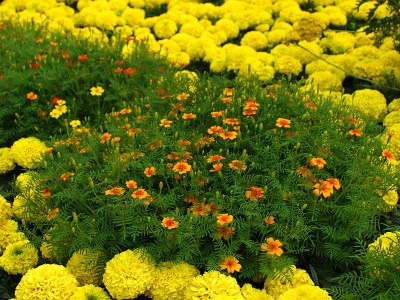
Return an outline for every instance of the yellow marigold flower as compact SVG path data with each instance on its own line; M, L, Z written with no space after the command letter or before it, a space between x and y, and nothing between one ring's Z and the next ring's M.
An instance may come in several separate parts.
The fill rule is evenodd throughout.
M11 205L4 197L0 195L0 222L4 222L6 220L12 219L11 218L13 214L11 207Z
M15 167L15 162L10 148L0 148L0 174L3 174L14 169Z
M94 96L100 96L104 93L104 89L102 87L98 86L94 87L93 86L90 90L90 94Z
M107 300L111 299L105 291L100 287L96 286L92 284L88 284L77 288L74 293L69 300L89 300L93 299L100 300Z
M248 46L258 51L263 49L267 47L268 45L268 40L266 36L262 33L258 31L248 31L242 38L240 42L240 44L244 46Z
M145 295L154 300L178 300L185 299L186 288L190 283L194 277L200 274L199 270L195 267L185 262L174 263L172 262L165 262L158 265L156 269L155 276L156 279L151 287L145 294Z
M36 248L27 240L23 240L14 243L10 243L5 249L5 250L0 258L0 266L9 274L25 274L29 269L33 268L37 265L38 259L38 252Z
M79 120L72 120L70 123L70 124L72 128L77 128L75 127L81 126L81 121Z
M67 269L62 265L50 264L44 264L36 268L28 270L17 286L15 292L15 299L49 299L49 293L51 293L53 299L69 299L75 291L78 286L78 282L73 275L69 273Z
M87 250L80 251L74 252L70 259L67 261L66 267L71 274L73 274L78 281L80 285L85 285L92 284L99 285L101 282L103 273L100 266L98 264L99 259L102 255L100 251L95 252Z
M0 254L9 244L14 243L20 241L27 240L24 234L23 233L18 231L18 224L15 220L7 219L0 222Z
M219 30L223 32L227 35L228 39L233 39L239 36L239 27L233 20L226 18L221 18L223 19L219 19L215 24L215 27Z
M273 276L267 278L264 284L264 287L268 294L272 295L276 299L283 293L288 290L302 285L314 286L314 282L311 279L308 273L304 270L297 268L294 265L290 266L291 271L288 269L284 269L282 272L288 280L282 279L283 280L277 279L273 279L272 280ZM290 277L290 282L289 280Z
M244 299L247 300L274 300L274 297L268 294L267 293L265 289L260 290L253 287L251 284L247 283L243 285L241 289L241 293Z
M11 153L16 163L24 168L29 169L33 169L37 168L39 164L42 160L42 156L44 155L47 148L48 148L45 143L34 137L29 137L27 138L22 138L18 140L12 145L11 149Z
M287 55L284 55L277 58L274 64L274 70L278 72L287 75L293 75L297 76L298 75L303 71L303 67L300 61L297 59L291 56Z
M332 296L329 296L328 292L317 286L303 285L301 286L295 287L286 291L277 298L277 300L332 300Z
M155 23L153 30L156 36L160 39L168 39L170 38L177 32L178 28L176 22L170 19L162 19Z
M359 90L355 91L349 99L346 99L349 105L353 105L356 108L361 110L367 114L377 119L382 118L387 112L387 104L386 99L382 93L376 90L368 89Z
M106 265L103 277L103 282L107 290L113 298L122 299L130 299L135 298L146 291L150 289L155 279L155 266L152 262L148 254L142 249L137 249L133 250L127 250L114 256Z
M217 271L210 271L200 275L196 276L192 281L187 287L186 294L186 300L196 299L203 300L210 299L214 299L219 296L236 297L241 298L241 290L235 278L230 276L225 275Z

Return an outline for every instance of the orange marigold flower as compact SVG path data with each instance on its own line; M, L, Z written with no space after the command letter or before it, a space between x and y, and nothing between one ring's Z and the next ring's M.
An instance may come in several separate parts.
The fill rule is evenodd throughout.
M174 220L174 217L167 217L163 218L161 225L166 228L171 229L178 228L179 226L179 222Z
M303 177L308 177L312 175L311 169L310 171L308 168L304 167L299 167L296 171L297 173Z
M240 271L242 267L239 263L239 260L232 256L229 256L222 260L220 265L219 266L221 270L225 270L226 269L228 273L234 273L235 271L240 272Z
M220 155L213 155L207 158L207 162L210 163L217 161L219 161L224 159L226 158Z
M42 197L47 198L51 196L51 192L49 188L45 188L40 192L42 193L40 193Z
M172 170L179 173L179 174L183 174L189 172L191 170L191 166L188 163L184 162L178 162L173 166Z
M249 188L245 193L246 198L249 198L250 200L257 201L259 199L263 197L264 192L262 188L254 186L253 186Z
M333 192L333 185L328 181L319 180L319 183L314 184L313 189L314 187L314 189L313 193L318 196L322 194L325 197L323 198L328 198Z
M219 136L225 140L228 139L232 140L236 139L238 134L236 133L238 132L232 131L228 131L226 132L222 132L217 135Z
M210 202L210 203L206 205L213 215L219 214L218 213L218 209L221 207L213 202Z
M111 142L114 143L119 143L121 139L120 137L115 137L111 139Z
M217 172L221 170L223 166L223 164L221 163L216 163L218 164L213 164L213 169L210 170L210 172Z
M317 108L311 101L307 100L304 101L305 105L314 110L318 109Z
M223 226L223 225L231 223L233 220L233 216L226 213L225 214L221 214L217 216L217 225L219 226Z
M266 216L268 217L264 218L264 222L268 225L271 225L275 223L274 218L273 216Z
M56 208L52 210L51 209L47 218L49 221L55 218L58 212L59 212L59 208Z
M362 136L362 132L360 130L356 129L352 129L351 131L350 129L348 133L351 135L357 136L360 137Z
M386 149L385 148L382 152L382 156L386 157L386 159L391 160L395 158L393 154L393 153Z
M325 164L326 164L326 161L324 159L320 158L311 158L310 161L310 165L313 166L318 166L319 169L323 169Z
M113 134L108 133L104 133L104 134L100 136L100 140L102 141L100 141L103 145L107 140L111 140L110 139L112 135Z
M60 177L61 180L65 181L71 176L75 175L75 173L69 172L65 173L63 173Z
M267 252L267 254L280 256L283 254L283 250L280 248L283 244L278 240L275 240L271 237L266 239L266 243L263 243L261 246L261 251L266 252Z
M153 167L148 168L150 167L145 168L144 173L147 176L145 177L150 177L156 174L156 168L152 166Z
M192 113L184 113L182 116L182 118L186 120L188 119L192 119L196 118L196 115Z
M223 132L223 128L220 126L212 126L206 131L210 134L215 134L213 133L219 134Z
M238 125L239 124L239 120L236 118L227 118L222 121L226 124L234 125Z
M203 215L207 212L210 211L209 207L207 206L203 203L197 203L189 210L191 210L193 214L198 215Z
M184 92L179 94L176 96L177 101L178 100L185 100L189 98L190 96L190 94Z
M338 179L334 178L329 178L325 180L328 182L337 190L341 188L341 185Z
M219 117L223 115L223 111L218 111L216 112L211 112L211 116L214 118Z
M125 193L124 188L119 187L115 187L113 188L105 191L106 196L107 195L115 195L119 196Z
M83 61L85 61L89 58L88 55L84 54L82 55L78 55L78 60Z
M283 118L278 118L276 122L276 126L279 127L291 128L290 127L291 121L287 119Z
M131 197L135 199L137 198L140 199L144 199L148 197L149 196L150 196L145 189L141 188L142 189L139 189L135 191L131 194Z
M229 167L236 170L243 170L243 171L247 169L247 167L245 163L245 162L238 160L232 160L230 164L229 162Z
M117 68L113 70L115 71L113 72L118 73L122 73L123 71L124 70L120 67Z
M232 101L233 100L229 97L223 97L222 99L223 103L231 103Z
M35 93L31 92L30 91L27 95L27 99L31 100L32 101L38 98L38 97Z
M233 94L233 88L225 88L223 91L224 96L232 96Z
M132 112L132 109L130 109L124 108L126 109L122 109L120 112L120 114L128 114Z
M173 121L168 120L164 118L160 120L159 126L162 127L169 128Z
M125 183L128 188L131 189L137 188L137 183L133 180L128 180L130 181L126 181L126 183Z
M217 234L218 238L223 238L224 240L228 240L234 233L235 235L235 227L218 227L217 230Z
M125 69L124 68L124 73L131 76L135 74L136 72L137 71L129 67Z

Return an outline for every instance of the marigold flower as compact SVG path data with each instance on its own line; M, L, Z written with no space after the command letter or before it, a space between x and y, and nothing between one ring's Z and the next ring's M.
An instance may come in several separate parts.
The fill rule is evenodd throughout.
M45 198L47 198L51 196L51 192L49 188L45 188L41 190L40 195Z
M111 139L111 142L117 144L115 143L119 143L121 139L120 137L115 137Z
M27 95L27 99L28 99L32 101L38 98L37 94L33 93L34 92L29 92Z
M223 226L223 225L231 223L233 220L233 216L226 213L225 214L221 214L217 216L217 225L219 226Z
M113 134L108 133L104 133L104 134L100 136L101 144L104 144L107 140L111 140L110 139L112 135Z
M341 187L341 185L338 179L334 178L329 178L325 180L330 183L332 185L333 185L336 190L340 189Z
M223 111L218 111L214 112L211 112L211 116L214 118L215 118L219 117L223 115Z
M102 87L98 86L94 87L93 86L90 90L90 94L94 96L100 96L104 93L104 89Z
M362 136L362 132L360 130L356 129L352 129L351 131L350 129L348 133L351 135L357 136L360 137Z
M238 132L232 131L228 131L226 132L222 132L217 135L219 136L225 140L228 139L232 140L236 139L238 134L236 133Z
M128 114L132 112L132 109L127 108L129 109L125 108L123 109L118 113L123 114Z
M179 222L174 220L174 217L167 217L163 218L161 225L166 228L170 229L174 229L179 227Z
M328 198L333 192L333 186L330 182L326 181L319 180L319 183L317 183L313 186L314 190L313 193L318 196L322 194L325 197L323 198Z
M266 252L267 252L267 254L280 256L283 254L283 250L280 248L283 244L278 240L274 240L271 236L270 238L267 238L266 241L268 243L263 243L261 246L261 251Z
M48 217L47 216L48 221L49 221L55 218L59 211L59 208L54 208L56 209L50 210Z
M278 118L276 122L276 126L279 127L291 128L290 127L291 121L287 119L283 118Z
M188 163L184 162L178 162L173 166L172 170L179 173L180 174L184 174L190 171L191 171L191 167Z
M243 171L247 169L247 167L245 163L245 162L238 160L232 160L230 164L229 162L229 167L236 170L241 170Z
M192 113L184 113L182 116L182 118L186 120L188 119L192 119L196 118L196 115Z
M79 120L72 120L70 123L70 124L72 128L77 128L75 127L81 126L81 121Z
M262 198L264 193L263 189L259 187L253 186L249 188L245 193L246 198L250 198L249 199L254 201L258 201L258 199Z
M232 101L233 100L229 97L223 97L222 99L223 103L231 103Z
M145 177L150 177L156 174L156 168L152 166L153 167L147 168L149 167L145 168L144 173L147 176Z
M222 121L226 124L233 125L237 125L239 124L239 120L236 118L227 118Z
M89 58L87 54L81 54L83 55L78 55L78 60L83 61L85 61Z
M271 225L275 223L274 218L273 216L266 216L268 217L264 218L264 222L268 225Z
M150 196L150 194L148 194L148 193L145 189L141 188L142 189L139 189L135 191L131 194L131 197L135 199L137 198L141 200L146 198Z
M113 70L115 73L122 73L123 71L124 70L120 67L117 68Z
M221 170L223 166L223 164L221 163L216 163L218 164L213 164L213 169L210 170L210 172L217 172Z
M136 72L137 71L133 69L129 67L127 68L122 71L126 74L131 76L135 74Z
M228 240L235 232L235 227L218 227L217 230L217 234L218 238L223 238L224 240Z
M137 183L133 180L128 180L130 181L126 181L126 183L125 183L128 188L131 189L137 188Z
M310 161L310 165L313 166L318 166L319 169L323 169L325 164L326 164L326 161L324 159L320 158L311 158Z
M161 119L159 125L159 126L167 128L169 128L173 121L168 120L164 118L165 119Z
M382 156L386 157L386 159L391 160L395 158L393 154L393 153L386 149L385 148L382 152Z
M233 88L225 88L223 91L223 95L226 96L232 96L233 94Z
M113 188L105 191L106 196L107 195L115 195L119 196L125 193L124 188L119 187L115 187Z
M219 134L223 132L223 128L219 126L212 126L206 131L210 134L215 134L213 133Z
M179 94L176 96L177 101L178 100L185 100L189 98L190 96L191 95L184 92Z
M13 242L7 245L0 258L0 267L4 269L8 274L25 274L29 270L33 268L37 265L38 261L38 252L34 246L27 240L22 240L20 241Z
M242 267L239 263L239 260L232 256L229 256L222 260L220 265L219 266L221 270L225 270L226 269L228 273L234 273L235 271L240 272L240 271Z
M203 203L195 203L191 209L190 209L194 215L203 215L210 210L208 206L207 206Z
M224 159L226 158L220 155L213 155L207 158L207 162L210 163L217 161L219 161Z

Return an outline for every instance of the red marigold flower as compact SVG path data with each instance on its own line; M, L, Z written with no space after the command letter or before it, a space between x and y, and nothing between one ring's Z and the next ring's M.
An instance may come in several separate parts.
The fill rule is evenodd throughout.
M67 173L63 173L60 177L61 180L66 181L69 177L74 175L76 173L68 172Z
M266 252L267 252L267 254L280 256L283 254L283 250L280 248L283 244L278 240L275 240L271 237L266 239L266 243L263 243L261 246L261 251Z
M386 149L385 148L382 152L382 154L385 158L386 156L386 159L391 160L395 158L393 154L393 153Z
M124 188L119 187L115 187L113 188L105 191L106 196L107 195L115 195L119 196L125 193Z
M125 69L124 68L124 73L131 76L135 74L136 72L137 71L129 67Z
M317 157L319 158L311 158L310 161L310 165L313 166L318 166L319 169L323 169L325 164L326 164L326 161L324 159Z
M48 221L49 221L55 218L58 212L59 212L59 208L54 208L56 209L50 210L48 217L47 216Z
M149 167L145 168L144 173L147 176L145 177L150 177L156 174L156 168L152 166L153 167L147 168Z
M41 63L39 62L34 62L32 63L31 64L31 68L34 69L41 67Z
M290 127L291 121L287 119L283 118L278 118L276 122L276 126L279 127L291 128Z
M34 92L29 92L27 95L27 99L28 99L32 101L38 98L37 94L33 93Z
M49 188L45 188L40 192L42 193L40 193L42 197L47 198L51 196L51 192Z
M163 218L161 225L166 228L171 229L178 228L179 226L179 222L174 220L174 217L167 217Z
M249 199L254 201L258 201L258 199L262 198L264 193L263 189L259 187L253 186L249 188L245 193L246 198L250 198Z
M83 55L78 55L78 60L83 61L85 61L89 58L87 54L81 54Z
M242 267L239 263L239 260L232 256L229 256L222 260L220 265L219 266L221 270L225 270L226 269L228 273L234 273L235 271L240 272L240 271Z
M179 173L179 174L183 174L189 172L191 170L191 166L188 163L184 162L178 162L173 166L172 170Z
M351 135L357 136L360 137L362 136L362 132L360 130L356 129L352 129L351 131L350 129L348 133Z
M137 187L137 183L133 180L128 180L130 181L126 181L125 185L130 189L138 188Z
M182 116L182 118L186 120L187 119L192 119L196 118L196 115L192 113L184 113Z
M137 198L140 199L144 199L148 197L149 196L150 196L145 189L141 189L143 188L139 189L135 191L131 194L131 197L135 199Z
M218 226L222 226L226 224L231 223L233 220L233 216L226 213L224 214L222 214L218 215L217 220L217 224Z

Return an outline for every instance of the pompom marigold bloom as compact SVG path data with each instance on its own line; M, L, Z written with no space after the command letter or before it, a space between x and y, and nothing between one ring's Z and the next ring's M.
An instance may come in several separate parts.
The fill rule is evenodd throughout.
M179 227L179 222L177 221L175 221L174 217L166 217L162 219L161 225L164 227L168 229L174 229Z
M276 122L276 126L279 127L291 128L290 127L291 121L287 119L283 118L278 118Z
M144 249L137 249L133 250L127 250L114 256L106 265L103 277L103 283L113 299L133 299L144 293L146 291L151 288L155 278L155 265L153 264L149 255Z
M225 270L226 269L228 273L240 272L240 271L242 267L239 263L239 260L232 256L231 256L224 258L219 265L219 266L221 270Z
M11 207L11 205L4 197L0 195L0 222L3 222L7 220L11 219L11 218L13 214Z
M102 254L101 252L92 252L88 250L84 250L82 251L78 251L73 253L71 257L67 262L66 267L72 275L73 274L78 281L80 285L91 284L100 285L102 278L102 272L99 272L100 268L97 264L99 259Z
M100 287L96 286L92 284L88 284L77 288L76 290L69 300L98 300L109 300L110 298L106 292Z
M281 294L277 299L278 300L332 300L332 299L331 295L330 297L327 291L317 286L307 285L300 285L302 286L295 287L288 290Z
M274 300L274 297L266 293L265 289L258 289L254 288L251 284L247 283L242 286L241 291L242 295L245 300Z
M93 86L90 90L90 94L93 96L100 96L104 93L104 89L102 87L98 86L94 87Z
M326 161L324 159L317 157L319 158L311 158L310 161L310 165L312 166L316 166L320 169L323 169L325 164L326 164Z
M191 167L188 163L184 162L178 162L173 166L172 170L179 173L180 174L184 174L190 171L191 171Z
M25 274L29 269L33 268L37 265L38 259L38 251L30 242L26 240L22 240L8 245L0 258L0 266L9 274Z
M274 240L271 236L270 238L267 238L266 241L268 243L263 243L261 246L261 251L266 252L270 255L275 255L280 256L283 254L283 250L280 248L283 244L278 240Z
M15 168L15 164L13 156L10 148L0 148L0 174L3 174L14 169Z
M47 148L46 144L34 137L30 137L26 138L22 138L18 140L12 145L11 149L11 153L16 163L24 168L30 169L34 169L38 167L39 163L42 161L42 157L45 153Z
M233 216L226 213L225 214L221 214L217 216L217 225L219 226L223 226L223 225L231 223L233 220Z
M69 273L67 269L62 265L50 264L44 264L36 268L28 270L17 286L15 292L15 300L24 299L49 299L49 293L51 293L51 299L69 299L75 291L78 286L78 282L73 275Z

